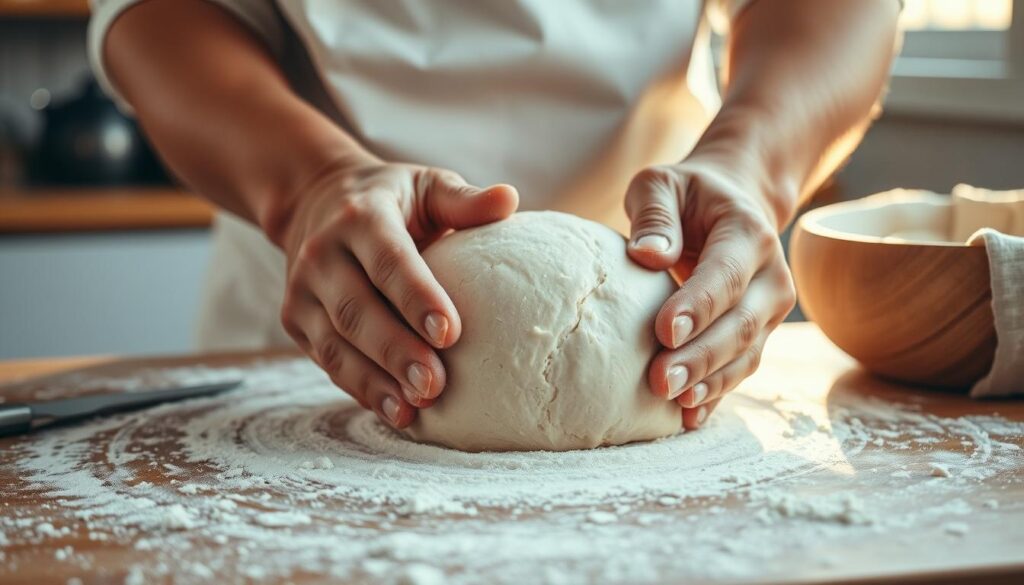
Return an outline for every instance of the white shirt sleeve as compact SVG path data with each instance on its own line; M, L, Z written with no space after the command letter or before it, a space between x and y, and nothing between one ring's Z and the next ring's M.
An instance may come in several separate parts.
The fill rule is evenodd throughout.
M146 0L91 0L91 13L87 41L87 51L92 69L100 85L107 94L111 96L121 109L128 113L132 110L108 78L103 57L103 48L106 36L113 22L127 9ZM275 59L280 60L284 50L285 38L284 24L273 0L206 0L224 8L252 30L266 45Z

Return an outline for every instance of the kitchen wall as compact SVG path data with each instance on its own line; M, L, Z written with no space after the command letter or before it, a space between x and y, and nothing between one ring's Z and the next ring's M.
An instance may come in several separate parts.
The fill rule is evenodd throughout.
M873 126L848 164L842 169L837 178L844 197L852 198L896 187L913 187L948 193L952 186L961 182L994 189L1024 188L1024 126L1007 124L899 116L883 118Z

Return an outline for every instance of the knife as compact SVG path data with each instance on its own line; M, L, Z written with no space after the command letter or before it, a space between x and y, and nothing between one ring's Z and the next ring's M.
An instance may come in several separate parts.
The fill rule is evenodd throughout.
M24 403L0 404L0 437L26 433L42 426L94 416L141 408L161 403L211 395L234 388L241 384L241 379L226 382L194 386L136 392L115 393L39 402Z

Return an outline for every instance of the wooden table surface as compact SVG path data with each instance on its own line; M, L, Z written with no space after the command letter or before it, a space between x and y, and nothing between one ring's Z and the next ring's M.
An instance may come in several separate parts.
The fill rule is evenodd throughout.
M881 532L829 551L827 542L821 545L833 560L826 568L810 562L807 551L794 551L790 558L780 558L788 572L766 571L766 577L741 578L742 582L787 582L914 583L920 582L975 583L1024 582L1024 456L1017 468L971 484L955 495L971 506L970 533L954 537L936 527L912 535ZM943 394L897 386L869 377L821 335L812 324L786 324L771 338L760 371L745 383L753 387L794 388L830 404L847 396L869 396L879 401L915 405L923 412L939 416L998 415L1012 421L1024 421L1024 404L1019 401L982 402L951 394ZM0 571L0 583L64 583L73 576L86 582L120 582L129 566L148 555L128 543L95 543L74 531L60 542L46 541L32 545L0 547L5 554ZM0 395L7 403L50 391L67 385L69 371L74 372L76 383L176 365L243 365L268 354L236 354L232 355L120 360L109 358L74 358L0 363ZM35 441L35 437L0 440L0 491L14 491L14 496L5 495L1 514L23 517L34 514L51 518L61 513L53 498L37 493L28 494L12 489L20 484L16 464L9 455L21 441ZM825 480L810 473L793 487L799 493L803 488L872 490L893 489L891 480L881 481L874 477L891 477L867 451L849 454L850 476ZM94 555L95 562L87 572L51 560L57 550L65 544ZM1002 504L997 511L985 512L985 504L995 494ZM297 575L296 582L322 582L323 576ZM1024 436L1001 439L1024 447ZM956 452L961 442L951 440L944 448ZM691 512L707 503L688 502ZM901 453L904 460L913 461L915 453ZM665 582L679 582L674 575L664 575ZM40 380L31 376L57 374ZM889 447L879 447L876 455Z

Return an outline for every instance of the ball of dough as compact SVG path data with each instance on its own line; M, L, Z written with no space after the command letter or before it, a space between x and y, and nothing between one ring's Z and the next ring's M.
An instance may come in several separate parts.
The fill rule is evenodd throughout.
M422 410L407 432L412 438L466 451L550 450L583 449L665 437L678 431L682 422L678 404L652 395L647 380L647 369L656 351L653 323L658 309L677 287L667 273L648 271L628 259L623 237L605 226L559 212L523 212L497 223L454 233L427 248L423 257L458 309L463 327L460 341L440 354L447 370L447 387L433 406Z

